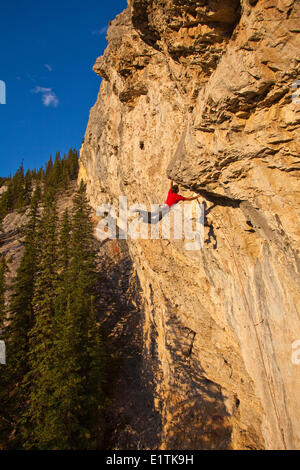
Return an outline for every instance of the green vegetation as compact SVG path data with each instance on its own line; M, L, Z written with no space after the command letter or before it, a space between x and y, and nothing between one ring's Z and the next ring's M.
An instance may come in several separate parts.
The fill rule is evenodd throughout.
M0 258L0 339L5 340L7 351L7 365L0 368L0 449L95 449L99 447L99 437L101 433L101 417L105 401L103 393L107 360L96 317L97 279L90 208L85 193L85 187L82 182L75 194L71 214L66 210L60 221L57 212L57 190L67 188L71 179L77 178L78 166L78 155L71 149L67 158L61 159L58 153L53 164L51 158L45 169L31 174L26 181L22 166L8 184L8 191L15 210L30 205L27 224L23 234L24 253L11 289L9 304L5 304L6 276L7 266L4 257ZM22 193L16 194L16 188Z
M7 186L6 192L1 196L0 203L0 225L6 215L14 210L23 211L30 203L34 188L40 186L45 193L50 189L55 192L61 189L68 189L70 182L76 178L78 173L78 152L74 149L70 149L67 155L62 158L58 152L56 155L54 165L51 156L45 168L41 168L38 170L28 170L25 174L23 164L22 164L13 177L0 179L0 187Z
M36 194L32 199L28 223L24 231L24 253L14 281L11 287L12 291L8 308L7 322L1 338L5 340L9 359L7 366L1 369L0 400L2 409L5 410L5 420L2 415L0 418L0 444L5 445L7 439L13 432L16 447L20 440L20 426L19 417L21 416L23 407L26 402L26 394L22 385L23 377L28 372L29 342L29 333L34 323L33 304L34 287L37 268L37 232L40 221L39 217L38 202Z

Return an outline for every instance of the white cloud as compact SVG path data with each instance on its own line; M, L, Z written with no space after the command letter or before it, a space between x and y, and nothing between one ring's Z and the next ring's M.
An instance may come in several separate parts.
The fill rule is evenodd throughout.
M106 35L108 28L108 26L104 26L98 30L96 30L92 31L92 35Z
M44 106L48 107L52 106L53 107L57 107L59 103L59 100L56 95L54 91L50 88L46 88L38 86L32 91L35 93L41 93L42 95L42 101L44 105Z
M44 64L45 68L47 68L50 73L53 69L52 66L48 64Z

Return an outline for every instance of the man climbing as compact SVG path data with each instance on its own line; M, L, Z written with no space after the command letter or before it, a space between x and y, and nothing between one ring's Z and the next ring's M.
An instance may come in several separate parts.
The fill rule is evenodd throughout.
M173 179L171 179L170 188L168 194L167 199L165 202L169 207L173 207L171 206L181 201L189 201L194 200L200 197L201 196L200 194L194 197L187 198L178 194L179 190L179 189L178 185L174 185L173 183Z
M178 186L173 184L173 179L171 179L170 187L165 204L159 206L156 211L152 212L144 211L145 210L135 209L140 214L138 219L146 223L152 224L156 224L170 211L171 207L181 201L191 201L197 199L201 196L200 194L196 196L188 198L178 194L179 190Z

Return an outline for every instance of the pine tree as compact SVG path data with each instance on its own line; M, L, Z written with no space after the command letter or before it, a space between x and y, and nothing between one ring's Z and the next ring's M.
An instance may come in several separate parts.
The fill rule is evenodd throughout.
M45 174L46 180L48 179L53 169L53 162L51 154L48 162L47 162Z
M31 204L37 204L37 205L41 202L42 198L42 194L40 185L38 182L33 193L31 201Z
M12 287L12 293L9 308L8 321L1 338L5 340L7 352L7 362L6 369L2 373L0 388L0 401L2 410L0 422L0 442L5 443L6 448L15 448L20 446L20 431L19 424L20 420L26 400L26 394L21 385L24 376L28 371L29 367L28 363L29 359L28 355L29 351L29 333L33 324L33 312L32 307L33 289L36 270L37 248L37 230L39 221L38 198L33 198L30 210L29 219L26 227L24 231L24 253L14 281Z
M97 290L97 278L93 240L93 225L91 221L91 211L85 193L85 187L82 182L73 200L72 218L66 210L59 227L55 197L55 184L44 189L42 216L38 207L42 196L39 183L40 172L25 176L25 182L37 178L35 182L36 187L32 197L28 223L24 231L24 254L14 282L9 308L8 322L5 326L3 336L7 345L7 367L1 376L0 391L0 448L15 449L96 449L101 413L104 403L103 388L106 366L106 358L96 316ZM58 175L62 176L64 168L74 176L78 169L78 154L74 151L70 151L66 160L60 160ZM0 329L5 310L2 292L5 288L5 268L0 257ZM12 180L11 188L12 204L14 204L14 190L22 180L22 169ZM51 158L47 167L48 178L54 172Z
M34 283L37 266L36 262L37 258L38 230L39 219L38 198L33 198L29 216L29 220L24 232L25 236L24 241L24 253L19 267L17 271L17 275L13 284L13 292L11 298L9 312L9 323L7 331L9 348L8 349L11 356L11 361L16 363L13 370L18 371L17 377L21 378L27 369L28 359L28 335L33 323L33 312L32 308L33 290Z
M63 163L61 159L59 151L58 153L57 151L56 155L53 169L51 183L52 181L52 185L56 188L58 188L62 186L62 185Z
M69 172L69 173L71 180L73 180L77 178L79 166L78 159L78 154L77 150L73 149L70 149L68 153L67 160L67 165Z
M70 242L71 228L71 223L68 210L66 209L63 215L62 220L59 239L59 264L62 269L63 274L66 271L69 265L71 253L70 252Z
M32 191L32 178L33 180L32 172L29 170L28 170L25 175L24 189L25 197L25 204L26 206L30 203Z
M0 221L10 212L16 209L16 210L23 211L26 206L30 204L32 185L32 176L29 170L26 173L26 177L24 174L24 168L22 163L19 168L13 177L8 179L6 177L7 191L1 196L0 205Z
M44 171L42 167L40 167L38 171L37 171L35 175L35 179L37 184L40 184L44 182Z
M10 180L8 184L7 191L2 195L0 203L0 211L1 219L4 219L5 216L14 209L14 193L13 186L11 180Z
M14 204L13 208L19 210L23 209L26 205L26 194L25 181L24 168L22 163L20 167L14 176L12 180L12 185Z
M23 420L24 425L23 436L25 448L33 448L46 449L49 443L48 432L52 409L55 405L53 401L53 389L52 362L54 327L55 306L57 286L57 225L58 221L56 207L56 202L53 193L48 193L45 199L39 235L40 235L37 272L34 293L32 302L35 320L29 335L30 339L29 363L30 369L26 375L23 383L29 394L29 404Z
M64 162L62 173L62 185L65 190L67 190L69 187L70 181L70 177L69 170L65 161Z
M100 397L104 379L105 359L99 331L96 321L95 309L96 285L97 280L95 258L95 253L93 247L93 225L91 219L91 210L86 197L85 186L82 181L74 199L72 223L72 237L71 241L72 257L70 265L70 277L73 288L72 297L72 313L76 319L76 325L78 333L78 355L77 364L80 364L81 374L85 379L85 396L82 402L84 413L81 420L81 438L86 446L94 446L97 433L98 413L101 406ZM80 345L84 339L85 348L80 350Z
M57 412L52 414L52 424L51 428L52 446L62 449L96 448L99 419L99 413L102 404L101 393L104 376L104 370L105 360L98 327L96 321L94 299L96 283L96 270L93 246L93 229L90 219L90 209L85 196L85 189L82 184L75 197L72 218L72 228L70 250L64 250L64 242L67 238L69 229L67 215L64 216L60 239L60 265L62 270L60 276L61 280L57 303L56 328L56 336L53 361L55 370L54 376L57 384L54 394Z
M71 256L70 238L71 234L71 223L69 215L68 210L65 210L62 219L59 236L58 249L58 269L59 273L58 282L57 296L56 301L56 319L58 323L65 312L68 297L72 289L70 282L70 275L69 268ZM63 327L60 325L56 328L60 329Z

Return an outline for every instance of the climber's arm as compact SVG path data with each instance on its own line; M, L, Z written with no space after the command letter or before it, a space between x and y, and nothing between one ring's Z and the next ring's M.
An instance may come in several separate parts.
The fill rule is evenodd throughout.
M170 186L171 191L172 190L173 184L173 179L171 179Z
M189 197L185 197L185 200L191 201L199 198L200 197L201 197L200 193L199 195L193 197L187 198Z

